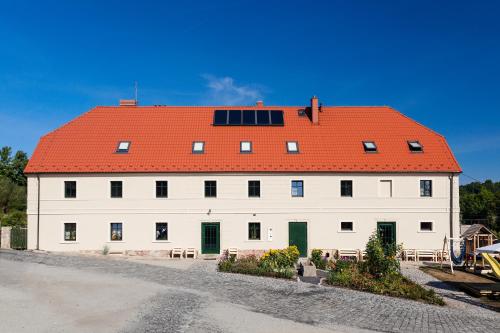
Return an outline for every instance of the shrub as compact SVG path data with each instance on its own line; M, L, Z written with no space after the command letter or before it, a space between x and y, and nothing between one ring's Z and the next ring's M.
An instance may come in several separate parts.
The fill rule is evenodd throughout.
M371 274L376 276L390 274L397 272L399 272L400 268L399 262L397 259L397 254L401 249L401 245L390 246L386 248L383 247L379 234L375 231L370 237L368 242L366 245L366 263L364 267Z
M325 269L326 267L326 261L322 256L322 250L320 249L313 249L311 253L311 261L315 264L316 268L321 269Z
M220 260L218 264L218 270L222 272L226 272L252 275L273 277L278 278L285 278L289 279L293 277L295 271L291 268L285 268L278 270L272 270L267 267L261 265L260 259L252 255L246 257L235 260L234 261L227 257Z
M280 250L268 250L260 259L253 255L237 259L233 256L229 256L227 251L218 263L218 270L222 272L227 272L245 274L283 278L292 278L295 274L293 267L299 256L299 252L296 246L291 246L286 249Z
M357 263L345 260L338 260L333 264L331 264L331 270L327 279L327 283L358 290L398 297L420 300L431 304L444 305L443 299L432 290L428 290L403 276L399 270L399 264L396 255L401 246L396 246L386 249L384 249L378 235L374 232L366 245L367 257L366 261Z
M109 249L108 245L104 245L102 252L103 255L107 255L109 253Z
M300 254L296 246L289 246L288 248L280 250L272 249L264 253L260 260L260 266L266 269L276 271L282 270L293 267L297 261Z

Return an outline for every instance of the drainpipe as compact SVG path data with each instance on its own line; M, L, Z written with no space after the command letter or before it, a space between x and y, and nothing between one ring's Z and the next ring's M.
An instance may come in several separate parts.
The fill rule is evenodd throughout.
M36 250L39 250L39 240L40 232L39 234L40 222L40 177L38 173L37 175L37 233Z
M453 230L453 224L454 220L453 217L454 211L453 213L454 207L453 205L454 201L454 197L453 199L454 190L453 192L454 184L453 185L454 176L452 172L449 177L450 183L450 213L449 217L450 221L450 238L452 238L454 237Z

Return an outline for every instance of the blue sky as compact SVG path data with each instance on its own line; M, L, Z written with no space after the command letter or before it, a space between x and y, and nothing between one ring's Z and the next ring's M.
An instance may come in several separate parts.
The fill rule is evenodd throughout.
M500 179L500 1L494 1L307 1L234 1L53 1L0 1L0 146L8 145L32 153L39 137L96 105L117 105L119 98L133 98L135 80L139 86L139 102L144 105L253 104L258 98L271 105L305 105L315 93L325 105L389 105L444 135L448 140L466 175L479 179ZM464 183L471 179L462 177Z

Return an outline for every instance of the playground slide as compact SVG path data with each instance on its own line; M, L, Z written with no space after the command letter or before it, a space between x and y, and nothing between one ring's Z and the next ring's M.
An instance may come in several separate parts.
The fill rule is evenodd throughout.
M489 254L485 253L481 253L481 254L483 257L490 265L491 266L494 273L497 278L500 278L500 265L498 261Z

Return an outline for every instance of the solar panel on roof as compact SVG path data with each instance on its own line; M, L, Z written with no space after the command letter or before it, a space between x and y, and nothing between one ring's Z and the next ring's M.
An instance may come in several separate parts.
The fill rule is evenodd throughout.
M241 125L242 116L241 115L241 111L239 110L230 110L229 113L228 124L231 125Z
M257 110L257 124L260 125L270 125L269 112L268 110Z
M255 125L256 121L255 120L255 110L244 110L243 113L243 125Z
M284 123L283 111L277 110L272 110L271 112L270 110L271 122L274 125L283 125Z
M254 125L261 126L267 126L271 125L280 126L284 126L284 115L282 110L234 110L214 110L214 116L213 125L225 125L236 126L241 125L250 126Z
M216 110L214 113L214 125L226 125L227 121L227 110Z

